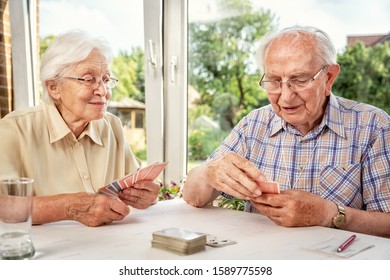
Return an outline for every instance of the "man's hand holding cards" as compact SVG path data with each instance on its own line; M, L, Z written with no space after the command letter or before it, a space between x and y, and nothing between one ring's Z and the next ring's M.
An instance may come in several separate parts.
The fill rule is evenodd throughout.
M162 163L155 163L146 167L138 169L136 172L129 174L124 177L113 182L104 187L100 188L98 191L99 194L104 194L113 197L117 197L119 193L123 190L127 188L133 187L137 182L146 181L154 181L165 168L168 163L164 162Z

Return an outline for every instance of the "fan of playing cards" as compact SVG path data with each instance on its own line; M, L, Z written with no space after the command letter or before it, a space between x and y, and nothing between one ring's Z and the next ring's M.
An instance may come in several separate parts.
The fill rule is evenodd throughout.
M106 186L99 189L97 193L116 197L120 191L124 189L132 186L136 183L142 181L154 181L167 165L167 161L162 163L155 163L146 167L137 169L137 171L113 182Z

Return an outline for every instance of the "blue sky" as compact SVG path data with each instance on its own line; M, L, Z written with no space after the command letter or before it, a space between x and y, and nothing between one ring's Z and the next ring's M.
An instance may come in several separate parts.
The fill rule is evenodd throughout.
M69 29L78 28L85 29L93 34L105 36L111 43L115 51L124 50L130 50L132 46L143 46L143 0L40 0L40 28L41 36L58 33ZM326 31L332 38L338 50L344 49L347 35L384 34L390 32L390 0L384 0L271 0L252 0L256 6L271 10L278 19L280 28L295 24L314 25ZM210 9L209 0L191 0L196 16L202 17L215 16L217 11ZM195 10L194 4L200 5Z

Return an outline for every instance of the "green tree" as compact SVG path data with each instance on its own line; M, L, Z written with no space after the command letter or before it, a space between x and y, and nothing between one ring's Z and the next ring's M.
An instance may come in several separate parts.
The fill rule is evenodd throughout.
M41 57L42 55L51 44L55 38L55 35L50 35L43 38L40 38L40 51L39 53Z
M370 104L378 107L390 114L390 46L387 41L383 44L379 44L372 47L365 47L361 42L347 48L344 53L338 55L338 62L341 67L341 71L333 87L333 92L338 95L347 98Z
M256 43L262 36L273 28L273 17L269 11L259 10L255 11L249 0L241 1L229 0L220 2L220 10L226 10L229 16L218 21L206 22L190 22L189 27L189 76L190 84L201 94L198 104L208 104L213 110L214 118L220 121L224 119L224 123L220 123L223 129L230 129L242 115L246 114L253 109L268 103L265 93L259 89L258 84L259 75L255 63L254 54L256 50Z
M145 101L144 73L144 62L143 64L144 55L143 50L138 47L132 49L131 54L125 52L121 52L118 56L115 57L113 63L112 70L114 74L120 81L113 91L113 100L119 100L124 97L128 97L143 102Z

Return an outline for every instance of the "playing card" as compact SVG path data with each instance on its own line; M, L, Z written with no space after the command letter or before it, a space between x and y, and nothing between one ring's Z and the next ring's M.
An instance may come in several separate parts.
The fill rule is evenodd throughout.
M150 165L149 168L145 168L141 177L143 181L153 181L159 175L162 170L166 167L167 163L158 163L156 164Z
M280 194L279 182L269 181L265 181L258 183L258 184L263 194Z
M206 245L213 247L222 247L235 244L238 242L229 239L219 238L215 236L208 234L207 237Z
M114 193L117 193L123 189L123 188L120 183L121 182L115 181L113 182L108 186L108 190Z
M142 180L146 180L144 179L148 176L147 175L150 171L151 170L153 169L154 165L152 165L148 166L148 167L141 170L139 174L139 178Z
M123 183L121 184L124 190L125 187L126 188L131 187L133 185L135 173L139 171L137 170L136 172L130 175L125 177L121 180L118 180Z
M126 175L122 178L115 181L99 189L97 193L104 194L110 196L116 196L121 191L126 188L131 187L136 183L140 181L154 181L167 165L167 161L162 163L155 163L151 165L144 168L138 169L134 173Z
M133 176L133 181L131 186L133 186L136 182L140 181L138 180L139 176L140 170L139 168L133 175L132 178Z

